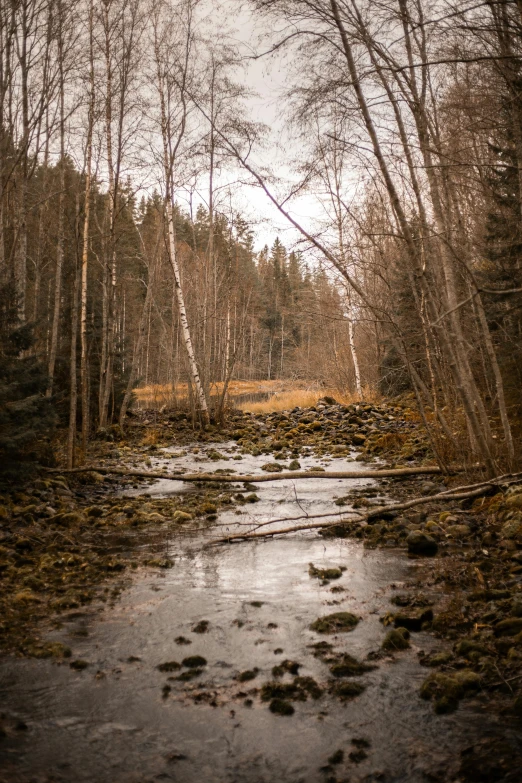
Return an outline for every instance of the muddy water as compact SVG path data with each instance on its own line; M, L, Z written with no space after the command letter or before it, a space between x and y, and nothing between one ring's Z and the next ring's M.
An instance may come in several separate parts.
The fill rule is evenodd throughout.
M328 667L312 656L311 644L324 639L360 659L379 648L385 633L378 617L390 609L390 596L415 574L417 565L393 550L369 551L351 540L322 540L309 532L285 539L243 543L223 548L203 548L215 532L164 541L164 546L175 563L167 572L141 572L113 609L68 614L61 629L48 635L73 647L73 658L89 665L77 672L66 662L8 659L0 665L0 699L8 730L0 745L0 780L12 782L129 783L169 780L185 783L311 783L322 781L453 781L461 749L488 730L479 702L468 702L454 715L437 717L417 693L426 672L417 664L417 651L435 646L426 634L414 634L412 650L379 662L376 669L358 679L368 687L358 698L344 704L325 693L318 699L295 703L295 714L285 717L272 714L255 690L271 678L271 667L287 658L301 663L300 673L325 686L329 678ZM230 512L217 521L231 530L298 513L339 513L332 496L347 493L347 483L312 480L258 485L260 500L241 515ZM308 628L319 615L342 610L352 611L362 619L352 632L324 638ZM180 674L160 672L157 666L198 654L208 661L201 675L190 682L167 680ZM324 586L307 574L310 561L317 566L343 565L346 569L341 579ZM177 483L161 481L147 490L152 496L180 490ZM169 463L208 470L208 465L192 462L200 456L169 457ZM222 464L250 473L264 457ZM368 741L367 758L356 762L348 758L361 739ZM344 761L327 771L321 769L338 749L344 751ZM257 678L240 684L236 678L239 672L257 667ZM334 460L330 468L348 467L344 460ZM204 620L208 625L205 633L195 631ZM345 592L332 592L331 587L343 587ZM178 644L181 636L191 644Z

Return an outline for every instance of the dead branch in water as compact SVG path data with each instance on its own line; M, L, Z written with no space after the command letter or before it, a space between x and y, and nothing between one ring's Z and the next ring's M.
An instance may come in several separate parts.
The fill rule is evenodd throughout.
M458 487L433 495L416 498L403 502L373 508L364 513L351 511L352 517L334 521L300 525L274 530L255 532L258 528L284 521L280 519L255 526L252 532L234 534L209 542L208 546L270 537L307 530L320 529L340 526L356 521L363 525L371 519L392 512L398 511L433 502L444 502L465 500L480 497L489 493L493 488L522 482L522 473L515 474L505 474L479 484ZM324 518L325 514L306 516L308 520ZM291 521L301 519L302 517L287 518ZM335 516L334 512L329 516Z
M242 475L195 473L185 473L169 474L158 471L143 471L121 468L115 468L96 465L71 468L72 469L48 468L44 470L49 473L56 473L61 475L94 472L102 474L111 474L129 477L163 479L191 482L198 482L258 483L272 481L314 478L327 479L351 479L366 478L405 477L420 475L438 475L442 473L441 468L437 466L376 470L346 471L298 471L274 473L267 473L259 475ZM459 466L450 469L451 473L463 472L467 469Z

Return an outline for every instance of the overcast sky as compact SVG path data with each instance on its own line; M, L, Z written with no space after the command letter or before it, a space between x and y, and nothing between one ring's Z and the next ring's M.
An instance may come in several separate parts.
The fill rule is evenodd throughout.
M265 123L270 129L270 136L265 145L265 151L258 150L253 153L252 162L268 163L278 177L291 179L291 170L287 165L295 156L297 151L285 130L283 93L288 84L289 77L284 58L272 55L250 60L247 54L266 50L267 44L259 41L264 29L250 12L249 5L230 0L229 7L233 9L235 34L240 50L245 54L245 71L243 76L247 87L258 95L247 101L252 120ZM242 186L235 196L236 204L252 222L256 238L255 246L258 251L266 244L271 245L278 235L285 245L293 246L301 236L278 211L259 188ZM294 216L310 227L321 211L316 199L309 194L293 201L290 210Z

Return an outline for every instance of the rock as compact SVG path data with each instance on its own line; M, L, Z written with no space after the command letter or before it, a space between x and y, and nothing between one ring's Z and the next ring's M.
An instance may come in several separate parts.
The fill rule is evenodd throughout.
M513 617L522 618L522 597L516 597L513 602L510 613Z
M451 712L457 709L459 700L465 695L464 687L457 677L438 672L429 675L422 685L420 691L421 698L434 701L435 712L441 714Z
M426 534L419 530L411 531L406 539L409 553L422 556L433 556L437 554L438 549L438 545L434 538Z
M85 669L90 665L87 661L80 659L76 659L78 660L71 661L69 665L71 669L73 669L77 671L81 671Z
M83 514L76 512L67 512L63 513L59 513L50 519L55 524L62 526L67 527L74 525L82 524L85 520Z
M192 515L186 512L180 510L176 510L172 516L172 522L177 523L188 521L192 520Z
M511 510L519 509L522 510L522 493L519 487L515 493L509 495L504 501L504 505Z
M350 655L346 653L337 658L337 659L330 667L330 671L333 676L339 678L359 676L376 668L374 665L362 663Z
M522 531L522 522L518 514L516 518L511 519L502 526L501 531L501 537L504 539L512 539L518 536ZM522 498L522 494L520 497Z
M457 643L455 647L455 653L460 656L469 657L473 653L477 653L483 656L488 654L488 650L484 645L477 641L472 639L463 639Z
M261 465L261 470L268 472L282 472L284 468L284 466L276 462L274 463L267 463L262 466Z
M364 445L366 442L366 436L361 433L354 433L351 438L354 445Z
M16 593L15 594L12 599L15 604L24 605L28 605L32 603L41 603L42 599L31 590L27 589L28 590L23 590Z
M296 458L289 463L288 469L291 471L296 471L301 469L301 464Z
M190 656L183 659L182 664L185 667L193 669L196 668L200 668L207 665L207 661L204 657L197 655L193 655L195 656Z
M432 481L426 481L421 484L420 488L420 492L422 496L427 496L435 494L439 492L441 488L438 484Z
M334 567L322 569L315 567L312 562L309 565L309 576L317 578L323 580L332 580L340 578L344 570L339 567Z
M292 704L282 699L277 698L270 701L269 708L272 713L285 716L289 716L294 714L295 710Z
M400 627L405 628L409 631L417 632L421 630L424 623L433 621L433 612L430 608L419 614L416 615L397 613L394 618L394 625L396 629Z
M398 628L389 631L386 636L382 644L382 649L386 651L391 652L408 649L410 647L409 638L409 631L404 628Z
M521 632L522 632L522 617L515 617L502 620L495 625L494 630L495 636L514 636Z
M431 667L436 667L444 665L450 662L453 658L453 654L448 651L441 651L419 661L424 665Z
M276 678L283 677L285 673L289 673L294 675L298 674L299 669L302 665L295 661L288 660L284 660L282 663L277 665L272 668L272 676Z
M363 693L367 686L362 683L350 681L332 681L329 685L328 692L342 701L347 701L357 697Z
M348 632L354 630L360 619L353 614L348 612L338 612L328 615L319 618L310 625L310 630L320 633L327 633Z
M456 525L451 525L446 528L446 533L454 538L461 539L467 538L471 532L469 526L462 524L454 524Z
M246 682L252 680L256 678L259 670L256 666L254 669L241 672L235 677L238 682Z
M200 634L205 633L208 631L209 625L209 621L204 620L200 620L195 626L193 626L191 630L195 633L199 633Z

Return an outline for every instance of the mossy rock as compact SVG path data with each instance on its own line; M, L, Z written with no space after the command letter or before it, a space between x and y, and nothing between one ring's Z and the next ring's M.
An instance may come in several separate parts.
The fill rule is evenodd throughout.
M329 694L343 701L347 701L355 698L362 694L365 691L366 687L363 683L350 681L334 681L330 683L328 690Z
M459 700L464 697L464 690L456 677L438 672L430 675L421 686L420 693L421 698L434 701L435 712L442 714L453 711L457 709Z
M420 660L422 664L434 668L445 665L451 662L454 656L451 652L447 651L442 651L432 655L425 659Z
M172 672L181 669L181 665L176 661L169 661L158 665L156 668L161 672Z
M69 663L70 668L77 671L82 671L89 667L89 663L86 661L81 659L77 659Z
M193 518L191 514L180 510L176 510L172 516L172 520L174 523L178 523L182 522L189 521Z
M28 605L32 604L41 603L42 599L31 590L29 589L16 592L12 599L13 603L20 605Z
M330 672L334 677L339 678L359 676L376 668L374 665L366 664L359 661L351 655L345 653L330 666Z
M425 622L428 623L433 621L434 617L432 609L428 609L418 614L411 614L397 613L394 617L394 624L396 628L405 628L410 631L415 632L420 632Z
M270 711L275 714L285 716L289 716L294 715L295 709L291 703L283 699L277 698L271 700L269 707Z
M472 639L463 639L457 643L454 649L456 654L467 658L474 653L478 653L482 656L488 655L488 649L484 645L477 641Z
M245 682L250 681L256 678L260 670L255 666L254 669L241 672L235 677L238 682Z
M434 710L439 714L451 712L457 709L459 701L469 692L476 690L480 687L481 679L480 675L470 670L461 670L450 675L445 673L437 672L430 674L421 687L420 694L421 698L434 701Z
M511 618L507 618L497 623L494 628L494 632L496 636L514 636L522 632L522 617L513 617Z
M262 467L261 465L261 470L265 471L266 472L281 472L284 470L284 466L279 463L275 462L273 463L265 463Z
M359 622L359 618L353 614L348 612L338 612L320 617L310 625L310 630L320 633L329 634L352 631Z
M405 628L397 628L389 631L386 636L382 644L382 649L388 652L392 652L404 650L410 648L409 635L410 637L409 631Z
M322 690L314 679L310 677L301 677L297 676L291 683L284 683L273 681L268 682L263 685L261 689L261 701L270 701L273 699L280 699L294 701L306 701L309 696L317 700L322 694Z
M65 527L69 527L82 524L86 521L84 515L78 512L62 512L57 514L50 518L50 521L54 524Z
M54 657L55 658L67 658L71 657L72 653L71 649L65 644L58 642L49 642L43 643L32 644L23 648L23 653L29 657L32 657L42 659Z
M183 659L182 664L185 667L193 669L196 668L200 668L207 665L207 661L204 657L197 655L193 655L195 656L190 656Z
M324 569L319 568L315 567L313 563L309 563L309 576L323 580L333 580L337 579L341 577L343 573L343 569L339 567L324 568Z
M192 668L184 671L178 676L174 680L182 682L187 682L198 677L203 673L203 669L197 668Z
M209 621L205 620L201 620L194 626L193 626L191 630L195 633L199 633L200 634L208 632L209 626Z
M272 676L276 678L283 677L287 673L294 675L297 675L301 665L297 662L289 660L284 660L283 662L277 665L272 668Z

